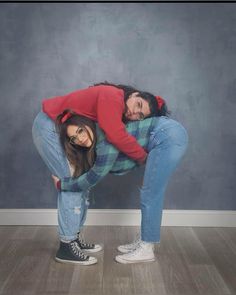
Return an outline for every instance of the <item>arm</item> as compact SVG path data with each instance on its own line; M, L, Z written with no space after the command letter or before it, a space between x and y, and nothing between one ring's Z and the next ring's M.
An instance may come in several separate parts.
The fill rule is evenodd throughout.
M75 178L71 178L69 177L61 179L60 184L60 189L63 191L79 191L86 190L91 187L95 185L103 178L108 174L117 158L119 151L105 140L96 145L96 151L97 155L96 160L93 166L90 170L79 177Z
M94 165L88 172L77 178L62 178L60 185L60 189L64 191L76 191L85 190L95 185L101 180L110 172L116 174L122 174L136 167L136 163L126 156L118 151L117 149L106 141L106 138L97 144L96 149L97 157ZM128 122L127 126L127 131L137 137L139 144L143 146L147 146L150 132L157 122L157 118L149 118L143 121Z
M145 161L147 154L145 150L140 146L135 137L129 134L126 130L125 125L122 121L122 118L124 110L124 106L123 97L117 97L116 89L111 91L106 91L101 89L99 95L97 106L97 117L98 123L101 129L105 132L107 140L117 148L117 149L125 154L132 159L141 163Z

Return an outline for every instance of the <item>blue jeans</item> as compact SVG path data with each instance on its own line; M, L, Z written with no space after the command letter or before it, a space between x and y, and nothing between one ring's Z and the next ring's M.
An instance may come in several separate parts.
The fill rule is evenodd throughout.
M60 178L71 176L71 170L64 152L61 146L58 135L55 129L55 124L45 113L41 112L35 118L32 129L33 141L40 155L49 169L51 173ZM59 235L61 240L71 241L77 238L77 233L81 228L83 226L86 219L87 210L89 205L89 191L79 192L58 192L58 197L57 201L58 211L58 215Z
M143 241L152 242L160 242L160 230L162 215L163 203L165 190L169 179L183 155L186 149L188 141L188 137L185 129L181 124L167 117L162 116L158 120L157 125L151 133L148 146L148 156L145 170L143 186L141 190L141 212L142 216L141 229L141 237ZM41 111L35 119L32 130L34 142L39 153L51 172L60 178L72 176L71 174L67 160L60 144L58 135L55 130L55 123L45 114ZM88 197L88 191L84 192L58 192L58 221L60 238L64 240L72 240L76 238L76 234L84 224L86 217L89 204Z
M148 242L153 242L160 243L160 233L164 196L167 185L171 175L185 152L188 144L188 136L186 130L181 124L174 120L164 116L159 118L157 125L151 133L148 145L148 155L145 169L143 185L141 189L140 201L141 203L141 240Z

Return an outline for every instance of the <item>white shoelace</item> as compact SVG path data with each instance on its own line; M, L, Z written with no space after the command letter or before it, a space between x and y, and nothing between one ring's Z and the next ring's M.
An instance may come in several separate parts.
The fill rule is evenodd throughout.
M142 244L142 242L140 242L135 249L136 250L134 250L131 252L124 254L125 255L130 256L134 256L139 255L140 252L145 251L149 251L149 249L145 249Z
M135 238L133 242L129 244L126 245L128 246L129 245L131 247L138 245L137 246L139 245L141 240L140 235L141 234L137 233Z
M81 234L80 232L78 235L79 236L77 236L80 243L83 247L92 248L93 246L94 245L90 243L86 243L84 240L82 235Z
M79 256L79 258L85 259L88 257L82 252L81 251L81 250L76 242L72 242L71 244L72 250L73 251L75 255Z
M135 256L139 254L139 252L143 251L142 250L142 246L141 248L140 242L135 249L135 250L124 255L131 256Z

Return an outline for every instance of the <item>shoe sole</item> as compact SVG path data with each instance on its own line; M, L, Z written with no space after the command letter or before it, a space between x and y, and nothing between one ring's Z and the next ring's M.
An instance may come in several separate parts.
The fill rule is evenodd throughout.
M127 249L122 248L122 246L118 246L117 249L120 253L126 254L130 252L135 250L137 247L133 247L132 249L130 248L129 250ZM160 243L155 243L158 245L160 245Z
M129 250L119 249L119 247L117 247L117 249L120 253L124 253L125 254L131 252L132 251L136 249L134 248Z
M99 252L103 250L102 246L101 248L96 248L98 249L94 248L96 249L82 249L80 250L85 251L89 253L94 253Z
M118 257L115 257L115 261L123 264L127 264L140 263L149 262L153 262L157 260L154 258L150 259L146 260L148 259L142 260L132 260L134 261L129 260L125 260Z
M89 261L72 261L66 260L56 257L55 256L55 260L58 262L68 264L84 265L92 265L97 263L98 262L97 260Z

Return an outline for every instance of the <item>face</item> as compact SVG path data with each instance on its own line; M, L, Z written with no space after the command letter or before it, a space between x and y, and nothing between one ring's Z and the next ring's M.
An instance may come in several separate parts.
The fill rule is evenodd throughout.
M127 110L125 114L126 119L129 120L142 120L151 114L148 102L139 96L137 96L138 94L138 92L136 92L131 94L126 102Z
M70 139L70 142L75 145L78 145L84 147L91 147L94 137L93 133L90 127L88 126L84 127L80 127L73 125L69 125L67 128L67 134Z

